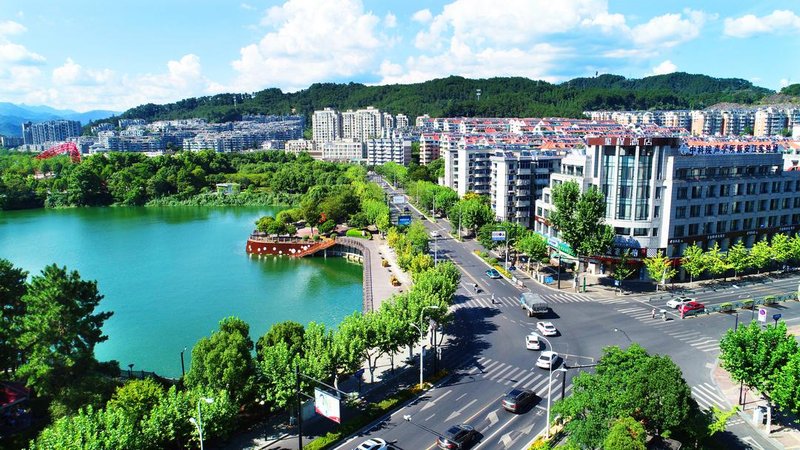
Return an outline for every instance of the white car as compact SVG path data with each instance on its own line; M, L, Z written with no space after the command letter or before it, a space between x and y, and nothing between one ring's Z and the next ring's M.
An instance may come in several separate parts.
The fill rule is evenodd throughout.
M430 234L431 238L436 239L440 237L440 233L437 231L431 231Z
M363 442L353 450L388 450L389 448L387 443L385 440L378 438L373 438Z
M542 321L536 323L536 326L540 333L545 336L557 336L558 332L555 326L550 322L540 322Z
M679 296L671 299L666 302L666 306L674 309L679 307L684 304L696 300L693 298L683 296Z
M526 338L526 348L529 350L539 350L542 348L542 344L540 340L539 341L539 336L535 334L529 334Z
M550 369L555 367L559 364L560 358L558 354L552 351L543 351L540 355L535 364L538 367L544 369Z

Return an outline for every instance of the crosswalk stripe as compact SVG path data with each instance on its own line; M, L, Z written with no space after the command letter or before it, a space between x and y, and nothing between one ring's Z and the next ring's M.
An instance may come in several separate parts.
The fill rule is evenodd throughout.
M698 385L692 387L695 388L706 393L710 397L715 399L720 404L726 404L727 400L721 395L715 387L710 385L706 383Z
M530 370L526 372L524 377L520 378L515 384L514 382L514 386L521 386L528 378L533 376L536 375L533 371Z
M497 370L500 370L501 368L506 366L506 363L496 362L499 364L494 365L491 369L487 366L484 370L483 374L483 378L487 378L488 377Z
M544 375L542 380L533 387L531 389L535 391L537 391L540 387L543 384L547 383L548 379L548 375ZM526 385L526 387L530 387L528 386Z
M697 386L692 386L692 393L698 403L704 406L709 410L712 405L725 410L726 406L713 396L714 395L704 390L702 390Z
M509 383L519 371L523 370L515 366L514 370L511 371L504 375L503 379L510 380L506 382Z
M496 379L502 375L502 374L507 372L510 369L514 369L514 366L510 365L508 365L508 366L501 370L495 372L492 375L488 377L488 379L492 380Z
M492 369L490 369L498 364L502 364L498 361L493 361L488 364L483 366L483 368L478 368L480 372L485 374L489 373Z

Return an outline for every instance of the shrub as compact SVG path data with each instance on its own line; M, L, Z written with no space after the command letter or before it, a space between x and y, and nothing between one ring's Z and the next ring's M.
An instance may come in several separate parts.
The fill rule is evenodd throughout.
M741 302L741 308L744 309L752 309L753 307L754 302L753 299L746 299Z
M721 312L730 311L734 308L733 307L732 303L728 302L727 302L719 305L720 310Z
M775 304L777 303L777 299L776 296L772 295L764 297L764 301L763 304L766 305Z
M365 236L363 231L355 229L350 229L346 231L346 236L351 237L353 237L365 239L369 239L369 236Z

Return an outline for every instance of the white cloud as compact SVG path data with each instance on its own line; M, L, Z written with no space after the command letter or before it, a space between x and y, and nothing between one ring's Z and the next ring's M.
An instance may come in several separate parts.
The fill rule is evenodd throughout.
M629 30L626 24L626 19L624 15L620 14L611 14L604 12L593 17L584 19L581 24L588 27L596 27L600 28L602 32L607 34L619 31L628 32Z
M669 60L666 60L651 69L654 75L662 75L672 73L677 71L677 66Z
M634 27L631 31L634 42L640 45L648 47L673 47L677 45L694 39L698 37L702 28L709 16L699 11L687 10L682 14L667 14L655 17L643 24Z
M433 17L431 11L428 9L424 9L415 12L412 16L412 20L416 22L422 23L426 23L430 21Z
M245 10L252 11L256 9L254 6L244 2L240 4L240 8L244 9Z
M779 81L779 86L782 88L790 85L791 84L789 79L783 78Z
M392 28L396 27L397 23L397 19L395 15L391 12L386 14L384 18L384 26L387 28Z
M326 0L289 0L282 5L270 8L260 23L272 29L258 42L240 49L240 58L231 64L238 75L231 89L237 91L247 91L276 86L289 90L298 90L316 82L349 77L372 70L384 44L391 43L390 39L379 33L380 18L369 12L365 12L361 0L344 0L335 2Z
M760 17L750 14L737 18L726 18L724 22L724 34L731 37L741 38L745 38L760 34L782 34L796 32L800 31L800 16L789 10L775 10L771 14Z
M108 69L102 70L86 70L80 65L76 63L69 57L66 62L61 66L53 70L52 80L55 85L96 85L106 83L111 80L114 75L112 71Z
M0 37L5 36L20 34L27 31L26 27L16 22L12 21L4 21L0 23Z

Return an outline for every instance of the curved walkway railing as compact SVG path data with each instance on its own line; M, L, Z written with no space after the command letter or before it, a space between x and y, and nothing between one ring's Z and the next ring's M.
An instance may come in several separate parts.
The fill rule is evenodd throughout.
M347 248L344 250L349 253L358 253L362 255L363 261L363 312L373 311L373 296L372 275L371 254L370 249L366 246L362 240L354 238L342 237L336 238L336 244Z

